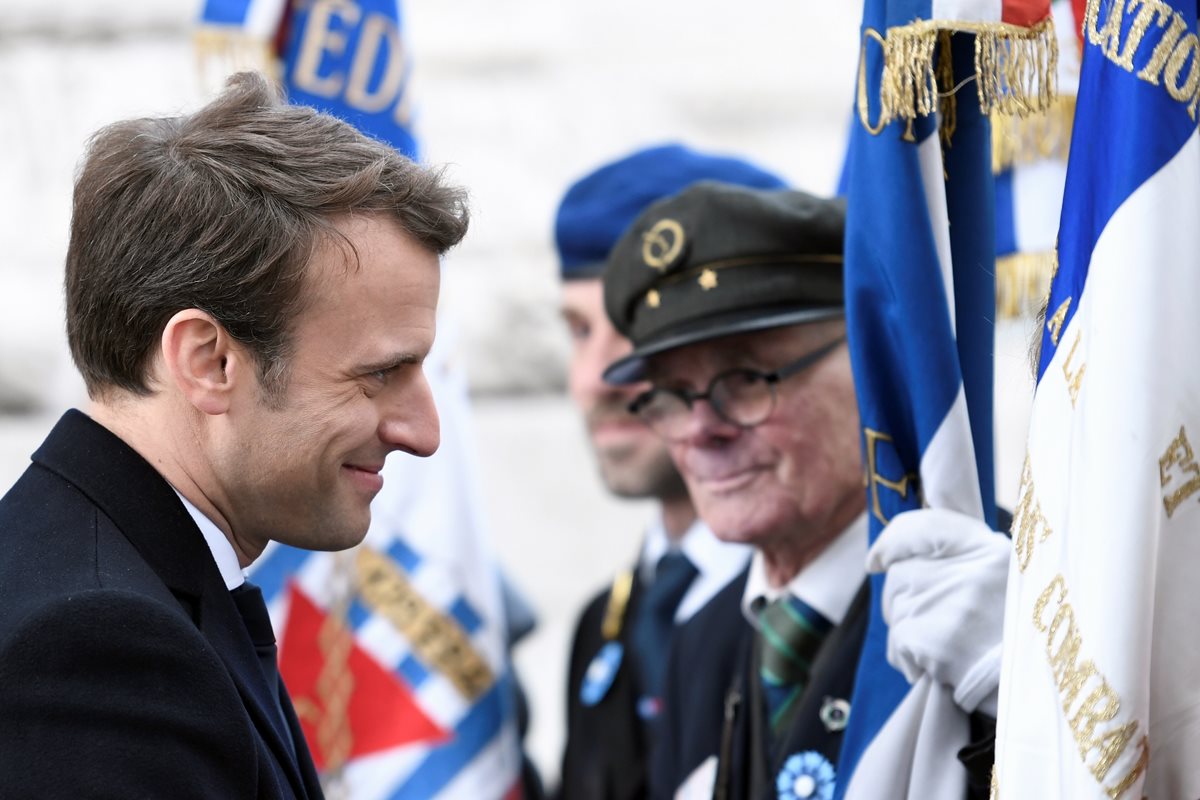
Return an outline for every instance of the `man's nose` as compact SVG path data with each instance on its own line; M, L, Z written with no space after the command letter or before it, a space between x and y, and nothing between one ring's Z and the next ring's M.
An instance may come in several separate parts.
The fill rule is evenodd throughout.
M380 438L393 449L401 450L416 456L427 457L436 452L440 443L440 427L439 418L431 390L425 377L422 373L406 391L398 392L387 401L380 424Z
M680 412L682 416L678 425L679 435L675 437L678 441L695 445L701 445L715 440L733 438L742 431L741 427L727 420L717 412L710 399L706 397L692 399L689 406Z

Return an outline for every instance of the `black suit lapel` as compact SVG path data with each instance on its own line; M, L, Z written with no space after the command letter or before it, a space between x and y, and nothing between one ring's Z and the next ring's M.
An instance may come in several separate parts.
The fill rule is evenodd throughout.
M34 462L66 479L105 513L176 596L224 662L255 725L299 798L308 797L296 760L252 644L203 536L170 485L145 459L121 439L79 411L67 411L32 458Z
M33 455L33 461L55 473L74 486L107 515L170 589L193 600L198 599L207 583L221 578L206 543L172 488L146 460L121 439L80 412L71 409L61 418L42 445Z
M223 583L212 591L206 592L202 599L200 631L211 642L225 664L254 723L278 763L282 768L297 797L304 798L307 794L288 735L271 691L264 676L251 640L236 607ZM303 743L303 734L297 734L296 743Z
M309 797L318 798L323 796L318 773L310 753L307 747L301 747L296 753L299 771L306 791ZM304 742L304 734L290 698L286 691L281 691L280 699L286 723L290 731L293 741Z

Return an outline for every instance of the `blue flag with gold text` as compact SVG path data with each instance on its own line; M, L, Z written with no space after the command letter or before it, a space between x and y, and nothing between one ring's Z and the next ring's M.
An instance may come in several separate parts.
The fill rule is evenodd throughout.
M898 513L924 506L957 511L994 524L992 421L992 358L995 308L993 176L988 116L980 106L984 97L993 108L1020 99L1016 85L1005 98L985 94L977 52L999 47L1010 53L1045 46L1043 30L1001 25L913 21L914 3L867 0L864 10L859 71L847 173L846 292L851 355L861 420L871 542ZM949 689L924 676L913 686L886 661L888 629L880 605L884 575L873 575L871 612L838 769L836 797L872 800L882 797L960 800L965 791L965 772L955 759L957 748L967 743L967 716L954 705ZM926 16L946 10L924 3Z

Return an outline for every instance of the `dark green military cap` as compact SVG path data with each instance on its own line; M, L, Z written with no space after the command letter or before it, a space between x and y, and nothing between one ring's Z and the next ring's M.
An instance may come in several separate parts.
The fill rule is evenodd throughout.
M671 349L731 334L841 317L844 313L843 266L844 200L820 198L800 191L754 189L713 182L701 182L646 209L615 245L604 271L605 310L616 328L633 343L634 352L606 368L604 379L621 385L643 379L646 357Z

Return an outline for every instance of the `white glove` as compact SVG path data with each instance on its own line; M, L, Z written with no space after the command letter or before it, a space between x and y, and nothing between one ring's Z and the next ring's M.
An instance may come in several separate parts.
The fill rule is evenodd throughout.
M1005 593L1011 544L1007 538L990 530L984 522L961 513L940 509L919 509L896 515L867 553L867 572L886 573L881 609L888 626L887 660L913 684L923 674L951 687L956 704L969 713L978 709L995 717L998 695Z

